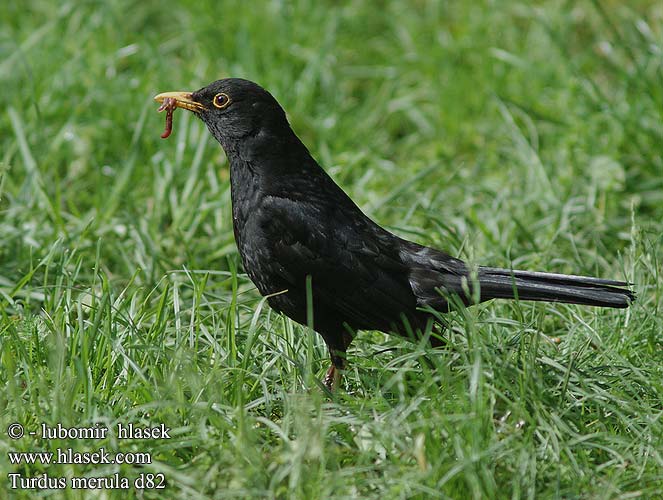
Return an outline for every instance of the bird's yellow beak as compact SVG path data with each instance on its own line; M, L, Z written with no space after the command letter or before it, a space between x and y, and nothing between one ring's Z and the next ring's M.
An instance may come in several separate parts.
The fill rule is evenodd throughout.
M166 92L158 94L154 98L156 102L163 103L166 98L175 99L175 107L186 109L193 112L198 113L206 109L203 105L193 100L192 99L192 92Z

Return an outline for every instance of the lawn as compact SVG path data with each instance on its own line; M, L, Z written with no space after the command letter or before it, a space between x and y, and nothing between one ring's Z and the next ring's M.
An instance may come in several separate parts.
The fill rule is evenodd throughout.
M28 0L4 5L0 32L0 498L188 498L321 498L584 499L663 498L663 6L655 1L374 1L72 1ZM318 384L329 363L320 336L270 310L242 269L233 238L227 160L202 124L187 112L176 112L172 138L160 140L164 124L151 97L165 90L194 90L227 75L253 79L269 89L287 110L292 126L323 166L371 217L399 235L484 265L599 276L632 281L639 300L627 311L554 304L496 301L449 314L448 347L435 349L370 331L357 334L342 388L330 399ZM80 461L100 451L135 463L65 464L26 463L24 452L69 453ZM128 438L118 433L128 426L166 430L166 435ZM105 437L73 433L108 428ZM43 426L57 433L51 440L42 435Z

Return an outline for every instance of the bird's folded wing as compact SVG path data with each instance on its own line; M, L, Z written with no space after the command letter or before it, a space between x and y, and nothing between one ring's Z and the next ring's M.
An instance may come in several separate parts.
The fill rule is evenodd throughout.
M323 301L326 308L335 310L351 324L358 328L388 328L389 323L399 320L400 312L416 310L416 302L408 278L408 270L400 260L395 244L398 239L366 220L358 220L355 213L347 214L341 209L335 210L311 204L294 203L286 198L273 198L269 201L269 211L274 215L268 227L263 228L272 244L273 257L278 261L284 279L293 285L301 287L307 276L311 276L314 295L314 300Z

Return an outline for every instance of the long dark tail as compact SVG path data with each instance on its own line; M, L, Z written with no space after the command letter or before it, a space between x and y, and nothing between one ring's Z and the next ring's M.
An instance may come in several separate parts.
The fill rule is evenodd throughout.
M635 294L626 288L630 283L582 276L537 272L522 271L487 267L478 267L481 301L496 298L518 298L522 300L547 301L615 308L627 308L635 298Z

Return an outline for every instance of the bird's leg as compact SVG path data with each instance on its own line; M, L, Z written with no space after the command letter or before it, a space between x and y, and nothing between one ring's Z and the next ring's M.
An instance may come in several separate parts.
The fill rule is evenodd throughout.
M323 381L324 386L331 392L334 392L339 383L341 379L341 374L339 370L332 364L327 371Z
M327 371L323 381L324 386L331 392L334 392L340 381L342 376L342 372L345 368L345 353L330 348L331 366Z

